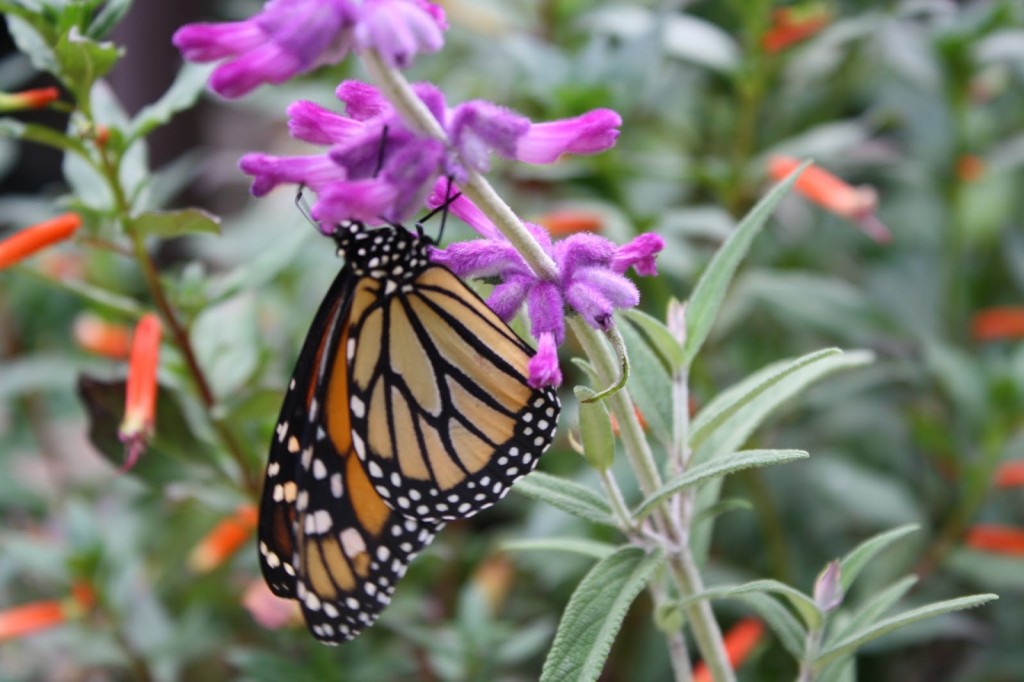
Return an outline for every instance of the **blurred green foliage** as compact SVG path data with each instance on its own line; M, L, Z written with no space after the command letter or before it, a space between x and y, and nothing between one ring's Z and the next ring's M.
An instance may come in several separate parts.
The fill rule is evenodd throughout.
M614 3L592 0L446 2L451 26L444 52L418 63L411 76L439 83L452 102L483 96L544 120L599 106L617 109L625 121L614 151L542 168L501 166L492 177L509 203L526 218L560 207L584 207L602 214L605 234L618 240L651 228L667 239L658 279L641 281L646 311L663 320L669 297L685 298L714 251L767 187L766 160L774 152L812 159L852 183L874 185L894 241L879 246L846 222L791 194L752 246L690 376L698 405L770 363L832 346L874 350L875 365L831 378L739 445L746 448L802 448L810 460L740 473L725 484L723 497L750 499L717 518L708 551L706 578L711 585L769 577L809 591L820 568L871 535L911 521L922 528L874 559L854 589L853 602L903 597L912 606L976 591L999 591L1003 599L982 609L925 622L874 643L859 657L857 680L1016 680L1024 678L1023 557L997 556L964 547L965 532L978 521L1024 526L1020 490L995 490L992 477L999 464L1024 457L1024 343L982 343L971 336L971 315L984 308L1020 303L1024 284L1024 4L1017 0L946 2L839 0L818 3L831 18L816 34L773 53L763 47L778 4L767 0ZM330 105L335 83L355 70L337 66L237 105L211 104L205 110L210 131L253 121L240 140L209 135L201 154L150 172L144 136L190 103L205 75L187 68L167 98L129 119L109 89L82 85L104 75L119 51L104 40L126 2L111 2L76 44L63 43L53 58L91 65L70 89L125 134L112 138L141 231L162 239L213 226L204 214L155 212L186 183L202 177L197 193L224 209L220 232L168 241L159 274L186 323L224 419L242 445L240 459L221 452L183 373L183 359L165 351L161 379L168 397L153 448L130 476L103 462L86 439L86 409L118 413L109 389L125 377L124 363L91 357L72 342L72 321L85 310L130 324L135 299L147 301L142 275L118 254L73 244L58 248L80 273L72 287L56 288L39 262L0 275L0 607L67 595L76 579L93 584L100 606L64 627L0 645L0 679L224 680L521 680L537 678L562 608L594 560L574 553L500 552L503 540L568 537L611 542L615 532L521 496L446 530L413 566L379 625L341 649L322 648L300 627L268 631L253 621L240 602L246 585L258 576L254 542L209 575L190 572L187 556L210 529L245 500L240 468L259 472L288 372L312 314L338 267L332 248L318 242L286 193L244 204L244 178L232 168L241 151L283 144L278 121L286 103L302 95ZM627 615L602 680L668 680L669 663L649 599L642 597ZM88 168L68 161L63 172L96 239L117 239L102 227L111 198ZM742 680L788 679L797 671L780 642L770 635L742 671ZM34 195L0 197L6 227L21 227L46 213L52 189ZM596 476L561 440L545 459L544 469L589 485ZM27 71L11 56L0 67L0 89L15 90ZM714 606L725 626L750 612L748 603L732 600ZM9 28L23 50L31 40L23 19L6 10ZM921 579L898 594L878 590L910 572ZM257 3L221 3L225 18L252 13ZM17 172L16 146L1 145L0 167ZM70 129L60 145L81 144Z

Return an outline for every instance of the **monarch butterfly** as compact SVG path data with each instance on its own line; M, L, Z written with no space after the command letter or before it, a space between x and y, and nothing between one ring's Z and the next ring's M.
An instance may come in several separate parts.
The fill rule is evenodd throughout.
M514 480L531 471L553 438L560 405L554 390L529 386L526 366L534 352L465 284L446 268L429 262L431 239L394 224L369 230L363 223L352 221L337 225L333 236L346 262L319 308L300 353L271 443L259 517L259 548L263 576L275 595L300 601L309 630L322 642L333 644L352 639L376 620L412 559L449 520L470 517L505 496Z

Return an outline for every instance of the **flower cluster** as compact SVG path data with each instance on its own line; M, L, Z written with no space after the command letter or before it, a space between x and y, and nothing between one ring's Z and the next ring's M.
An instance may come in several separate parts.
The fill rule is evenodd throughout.
M184 26L175 33L173 41L187 60L198 62L226 61L216 69L210 80L210 87L221 96L232 98L243 96L264 83L279 84L322 65L340 62L351 49L376 50L389 65L406 68L418 53L436 52L443 44L443 32L447 27L443 10L424 0L269 0L261 13L244 21L209 24L203 23Z
M442 92L431 83L414 84L415 93L444 129L450 145L414 133L377 89L359 81L345 81L337 87L336 96L347 107L345 116L308 101L297 101L288 108L290 133L297 139L329 148L324 154L284 157L255 153L244 155L239 166L253 177L252 193L260 197L281 183L303 184L316 192L318 198L312 209L313 218L326 227L345 220L401 222L417 210L439 176L451 177L456 183L464 181L469 171L488 171L490 153L529 163L552 163L565 153L592 154L611 148L618 135L621 119L616 112L601 108L574 118L538 124L514 112L486 101L472 101L449 107Z
M450 203L449 210L476 230L484 238L455 244L432 251L432 261L446 266L461 277L496 278L501 279L486 303L505 321L511 320L522 306L526 304L531 324L531 331L538 341L537 355L530 362L530 382L536 386L560 384L562 377L557 360L556 347L565 339L564 312L567 308L576 312L591 326L604 330L610 329L614 309L637 306L640 292L624 274L632 267L639 275L656 275L655 257L664 247L664 239L653 233L642 234L622 246L592 233L578 233L553 244L548 233L538 225L526 222L526 227L555 262L558 270L557 280L549 281L536 275L517 250L472 202L461 196ZM430 202L436 206L444 203L443 188L439 185Z

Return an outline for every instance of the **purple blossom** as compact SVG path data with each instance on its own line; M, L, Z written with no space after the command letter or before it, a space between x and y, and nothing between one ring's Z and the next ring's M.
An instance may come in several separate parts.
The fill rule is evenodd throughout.
M450 245L444 249L434 249L431 256L434 262L445 265L461 277L496 277L500 279L486 302L505 321L511 320L525 303L527 308L533 334L538 340L538 349L529 366L531 384L535 386L558 385L562 379L557 360L556 348L565 338L564 316L566 308L573 310L592 326L603 331L611 328L613 310L635 306L639 301L639 291L624 274L631 266L638 274L656 275L654 256L664 248L662 237L652 233L641 234L622 247L596 234L580 233L554 243L542 227L526 222L526 227L556 263L558 275L554 282L537 277L518 252L472 202L460 196L448 209L479 232L484 238ZM438 183L430 202L434 206L443 204L447 183Z
M438 7L423 0L269 0L260 14L243 21L219 23L201 23L186 25L175 33L172 43L182 51L185 60L200 62L227 60L214 71L209 86L223 97L237 98L266 83L278 84L322 65L341 61L353 46L363 49L375 49L388 64L397 67L407 67L417 53L437 51L443 44L443 32L447 27L443 11Z
M361 82L345 81L336 89L336 97L346 105L344 116L311 102L299 101L289 106L289 128L295 138L327 148L319 163L312 162L315 157L283 157L275 163L266 155L247 154L241 161L242 170L254 176L253 192L259 196L281 183L303 183L317 191L318 199L311 209L313 218L326 225L345 219L399 222L413 214L440 176L450 176L457 182L465 181L470 170L488 171L491 151L503 157L533 162L556 160L563 152L595 153L613 146L622 119L611 110L596 110L573 119L536 124L515 112L486 101L470 101L449 108L441 91L430 83L414 84L414 92L445 130L451 145L446 148L441 142L415 134L376 88ZM335 174L325 171L332 162L338 168ZM302 168L308 169L310 178L302 178Z

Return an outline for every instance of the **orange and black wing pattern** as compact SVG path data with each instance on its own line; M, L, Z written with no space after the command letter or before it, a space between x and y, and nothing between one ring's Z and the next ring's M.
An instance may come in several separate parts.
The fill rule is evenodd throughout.
M513 482L533 469L552 440L560 406L553 389L529 386L527 365L534 352L452 272L429 262L430 241L396 225L370 230L355 222L338 225L335 237L347 263L321 304L297 361L272 442L260 510L259 546L263 575L275 595L300 601L309 628L318 639L329 644L351 639L375 621L413 557L432 540L445 521L469 517L505 496Z
M350 317L357 341L349 347L349 396L356 452L365 464L372 483L387 504L404 515L425 520L451 520L469 517L504 497L515 480L533 470L554 435L559 404L553 389L532 387L528 382L527 365L534 352L466 285L443 266L424 267L406 288L382 296L386 284L368 277L355 289Z
M386 506L371 484L347 434L348 409L333 413L322 408L331 396L339 401L348 384L346 363L339 351L348 339L348 310L354 277L343 269L321 307L298 360L273 439L261 505L259 532L259 548L263 575L275 595L299 600L311 633L326 644L350 640L376 620L412 558L431 540L442 525L402 516Z

